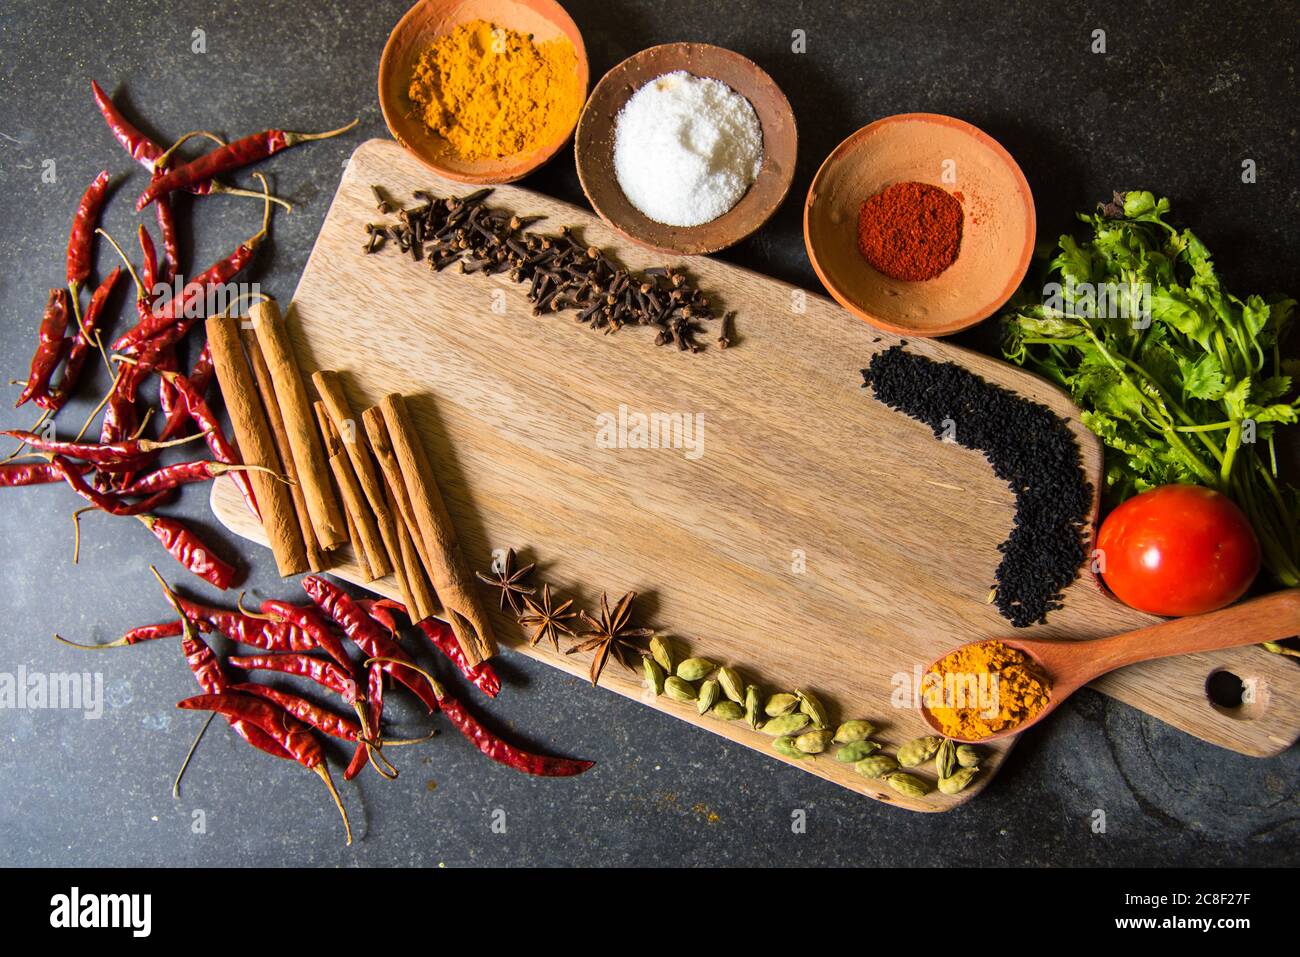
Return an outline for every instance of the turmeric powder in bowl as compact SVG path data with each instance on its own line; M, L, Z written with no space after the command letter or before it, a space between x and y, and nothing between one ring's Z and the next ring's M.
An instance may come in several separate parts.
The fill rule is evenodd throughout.
M427 127L447 142L453 152L463 160L491 160L531 153L564 139L575 125L582 103L576 51L570 41L563 37L536 43L530 36L477 19L435 39L420 55L413 70L407 93Z
M1031 657L1000 641L990 640L960 647L936 663L923 679L922 692L925 707L947 737L969 740L981 739L1019 725L1033 718L1049 703L1051 683Z

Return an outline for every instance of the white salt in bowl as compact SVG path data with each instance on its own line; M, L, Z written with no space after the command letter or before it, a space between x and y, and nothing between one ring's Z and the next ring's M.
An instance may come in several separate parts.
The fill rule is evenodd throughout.
M725 249L752 234L769 219L784 200L792 183L797 153L797 134L793 112L784 94L767 73L742 55L716 46L694 43L675 43L653 47L637 53L610 70L595 87L580 118L575 142L576 164L585 193L598 215L614 230L634 242L660 252L687 255L703 254ZM749 101L763 131L763 158L757 177L737 203L714 220L695 226L673 226L655 221L636 208L622 190L615 171L614 152L616 118L632 95L652 80L676 70L719 81Z

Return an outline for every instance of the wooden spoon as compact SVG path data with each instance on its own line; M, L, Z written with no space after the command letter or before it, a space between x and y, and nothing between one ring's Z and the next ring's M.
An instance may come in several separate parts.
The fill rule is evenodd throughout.
M1031 657L1051 683L1049 701L1037 715L1017 725L981 739L953 738L962 743L985 743L1019 733L1042 720L1079 688L1107 672L1135 663L1173 655L1205 652L1283 639L1300 633L1300 588L1291 588L1202 615L1177 619L1101 639L1082 641L1004 638L999 641ZM937 733L945 733L924 703L922 716ZM931 668L936 665L952 651L938 658ZM983 643L977 640L961 647Z

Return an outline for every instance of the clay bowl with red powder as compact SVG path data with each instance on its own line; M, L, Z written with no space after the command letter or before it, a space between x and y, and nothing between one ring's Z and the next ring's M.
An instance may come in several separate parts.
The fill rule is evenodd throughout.
M804 239L811 263L829 293L849 311L876 327L897 334L927 337L953 334L989 318L1007 301L1025 276L1035 243L1036 221L1032 192L1017 163L999 143L969 123L943 115L916 113L887 117L867 125L843 141L824 162L812 182L804 207ZM860 243L860 217L866 226Z

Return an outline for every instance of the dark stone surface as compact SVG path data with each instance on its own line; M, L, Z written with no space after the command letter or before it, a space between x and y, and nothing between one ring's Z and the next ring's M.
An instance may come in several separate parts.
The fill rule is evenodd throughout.
M90 654L55 645L50 633L96 642L166 614L146 565L169 560L136 522L86 515L80 566L72 566L71 494L59 487L2 495L0 672L92 670L102 676L107 705L99 721L66 711L0 711L0 864L731 864L1269 864L1300 862L1296 748L1273 760L1253 760L1204 744L1110 700L1085 692L1021 744L996 782L976 801L946 816L916 816L867 800L516 656L505 656L509 690L490 712L502 728L526 729L537 745L598 760L593 773L560 783L528 779L485 761L453 733L398 760L406 771L391 785L370 776L343 791L362 841L344 850L335 816L317 780L249 750L216 724L192 764L180 802L168 790L199 720L171 706L194 689L174 644ZM1041 234L1050 238L1115 186L1162 190L1219 256L1234 291L1300 290L1295 62L1300 42L1292 3L1121 5L699 2L569 2L587 39L595 77L642 46L683 39L715 42L752 56L785 88L800 120L801 164L791 196L772 225L726 257L816 289L799 232L799 203L820 160L842 138L870 119L906 110L955 113L995 134L1021 162L1037 195ZM46 288L62 283L62 248L75 199L100 167L131 176L112 198L105 225L125 241L135 225L130 202L145 180L111 141L88 96L87 79L97 77L161 140L198 126L236 135L273 125L314 131L361 115L355 136L298 150L267 165L275 189L299 205L282 218L252 277L281 299L289 298L349 151L365 137L385 134L373 92L379 52L405 2L8 2L0 14L0 224L0 365L7 379L24 377ZM184 234L192 272L252 233L260 209L249 200L215 198L193 205L194 232ZM269 556L220 538L255 561L248 587L257 598L294 593L275 577ZM571 157L563 157L527 185L580 202ZM174 510L216 533L201 490L191 489ZM108 382L102 369L60 427L71 433ZM5 428L31 424L27 409L0 413ZM1244 158L1258 162L1259 183L1240 183ZM1092 30L1105 29L1108 53L1089 53ZM793 29L807 30L807 54L790 52ZM807 811L807 833L792 833L792 813ZM206 53L191 52L193 30L205 31ZM1092 832L1094 809L1105 811L1106 833ZM42 182L45 162L56 163L56 182ZM988 327L966 339L988 343Z

